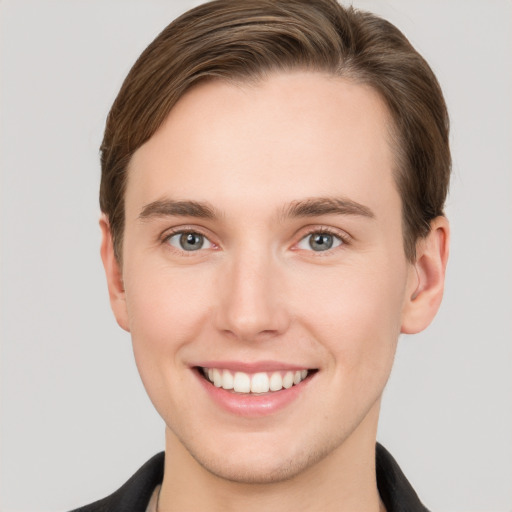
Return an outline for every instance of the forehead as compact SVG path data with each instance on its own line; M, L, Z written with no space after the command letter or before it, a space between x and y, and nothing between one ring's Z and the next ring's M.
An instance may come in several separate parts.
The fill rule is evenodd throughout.
M356 201L378 203L383 199L384 192L396 195L392 172L394 164L390 142L390 117L382 100L372 88L339 78L311 72L277 73L255 83L228 83L220 80L205 82L188 91L178 102L160 128L134 155L130 164L127 192L127 214L131 203L136 202L138 206L166 195L181 199L192 198L235 206L239 202L257 209L261 196L265 196L265 205L314 196L344 195Z

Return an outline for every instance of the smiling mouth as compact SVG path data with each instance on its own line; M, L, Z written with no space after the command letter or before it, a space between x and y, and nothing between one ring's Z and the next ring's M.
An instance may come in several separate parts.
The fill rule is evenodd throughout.
M236 393L245 394L257 394L277 392L290 388L299 384L306 379L312 376L318 370L310 369L306 369L291 371L281 371L248 373L240 371L231 371L226 369L197 367L199 374L216 387Z

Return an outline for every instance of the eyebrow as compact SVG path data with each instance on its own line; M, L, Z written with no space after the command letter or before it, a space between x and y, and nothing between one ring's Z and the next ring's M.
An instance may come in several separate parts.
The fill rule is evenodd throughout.
M371 218L375 218L374 212L368 207L354 201L344 198L324 197L318 198L309 198L302 200L294 201L283 210L282 214L284 218L291 217L310 217L333 214L338 215L353 215Z
M179 201L168 199L161 200L157 200L144 206L138 218L143 220L157 217L176 216L183 216L208 219L213 219L218 217L218 215L213 207L206 202L190 201Z
M331 214L340 215L353 215L373 218L376 216L370 208L354 201L344 198L323 197L315 198L293 201L282 210L281 215L282 219L291 218L312 217ZM172 216L182 216L207 219L215 219L220 217L213 206L206 202L186 200L181 201L169 199L163 199L154 201L144 206L138 218L144 220L152 218Z

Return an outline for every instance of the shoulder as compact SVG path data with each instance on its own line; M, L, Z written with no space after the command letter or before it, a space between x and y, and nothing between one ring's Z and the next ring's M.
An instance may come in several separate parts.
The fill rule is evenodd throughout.
M120 488L115 492L109 496L93 503L73 510L72 512L144 512L146 509L152 494L156 486L161 484L163 478L164 464L164 451L153 457L148 461Z

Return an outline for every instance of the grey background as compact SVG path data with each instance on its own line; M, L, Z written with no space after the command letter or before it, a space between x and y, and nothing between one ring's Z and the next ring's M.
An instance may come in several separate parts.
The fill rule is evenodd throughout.
M0 92L1 338L0 425L1 473L0 506L1 511L60 511L89 502L112 492L150 456L164 447L163 424L144 393L132 359L129 336L117 327L111 315L99 255L97 190L99 181L98 149L105 117L125 74L139 53L174 16L201 2L152 0L5 0L0 3ZM393 374L385 393L379 439L390 449L426 504L435 511L512 511L512 149L512 3L508 0L360 1L353 4L380 13L399 26L430 62L443 86L451 114L454 173L447 211L454 231L444 304L432 327L418 336L402 337Z

